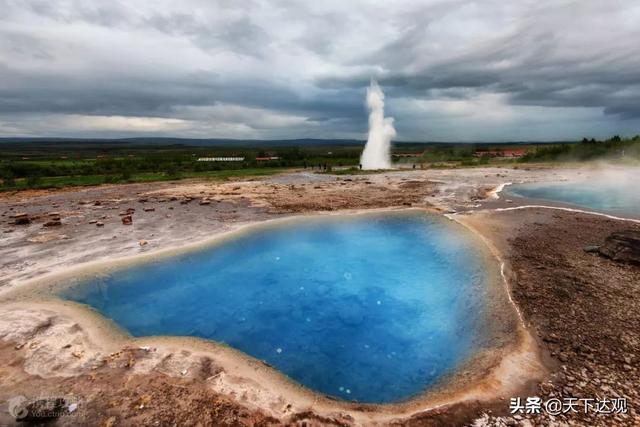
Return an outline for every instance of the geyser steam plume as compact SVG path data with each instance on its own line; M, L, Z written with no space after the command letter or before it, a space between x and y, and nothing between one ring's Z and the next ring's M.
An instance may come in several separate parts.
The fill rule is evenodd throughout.
M397 134L393 125L394 118L384 118L384 94L376 81L372 79L369 87L367 90L367 105L370 111L369 118L369 130L368 139L361 157L361 164L363 169L371 170L378 169L391 169L391 155L390 157L391 139Z

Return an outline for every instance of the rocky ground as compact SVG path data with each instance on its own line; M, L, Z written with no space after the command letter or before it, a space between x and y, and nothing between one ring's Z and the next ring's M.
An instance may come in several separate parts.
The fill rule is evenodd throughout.
M58 426L77 426L156 425L169 426L174 425L259 426L280 425L279 421L258 411L250 411L229 398L213 392L199 379L182 379L158 374L131 375L130 355L134 350L122 352L111 359L109 364L94 370L89 374L52 380L26 374L22 369L15 369L24 363L24 352L15 348L14 344L4 341L0 345L0 361L3 387L0 391L0 399L4 401L21 396L45 399L62 396L65 401L57 410L59 416L52 417ZM0 425L13 425L15 420L6 407L0 414ZM78 402L77 410L71 412L67 409L72 402ZM203 371L202 376L210 375Z
M61 397L65 401L59 405L57 416L52 417L50 425L63 426L230 426L325 426L348 427L353 425L353 419L347 415L331 416L321 416L312 411L292 412L285 418L275 418L258 409L250 409L234 398L212 391L204 380L213 373L204 369L198 372L198 377L186 379L154 373L146 374L133 374L131 367L131 357L141 351L133 348L121 352L111 359L109 364L96 369L86 375L49 379L26 374L20 367L24 362L24 354L11 343L0 341L0 372L4 377L3 386L0 390L0 401L8 401L19 396L28 396L30 400L47 399L49 404L53 397ZM491 406L478 404L458 405L420 415L407 420L390 421L389 426L432 426L461 425L471 421L475 416ZM0 426L17 424L6 404L0 407ZM77 409L70 413L67 407L77 401Z
M540 384L536 395L544 400L572 398L584 399L625 398L628 406L628 414L598 414L592 410L586 413L580 407L577 413L530 415L523 414L516 417L488 417L484 419L487 425L513 425L529 423L533 425L640 425L640 298L640 266L634 263L632 257L623 257L616 261L610 259L611 243L606 241L611 234L634 236L640 231L640 224L613 220L591 215L539 209L522 211L491 212L475 220L481 221L505 252L512 269L512 294L531 329L535 331L555 368L550 380ZM640 255L640 240L637 240L634 254Z
M491 189L505 181L539 179L546 171L530 171L501 168L484 168L460 172L440 170L424 171L401 171L383 174L340 176L306 172L289 173L263 178L222 181L188 181L119 185L48 191L0 192L0 293L16 282L85 262L117 258L194 243L243 224L284 216L313 212L416 206L437 208L442 210L465 209L474 205Z
M339 176L304 173L285 174L257 180L137 184L89 188L76 191L44 191L0 195L0 291L19 285L22 280L88 261L126 256L193 242L240 225L297 213L416 206L444 212L462 212L487 207L514 206L504 201L483 202L491 189L505 182L563 178L573 171L490 169L411 171L361 176ZM470 402L388 420L390 425L640 425L638 402L640 385L640 317L638 307L640 265L610 256L611 247L601 247L612 232L640 231L640 225L590 215L543 209L475 212L464 216L495 244L509 266L512 295L530 329L536 334L552 375L523 398L536 394L544 399L573 397L580 398L626 397L629 413L614 415L573 413L556 416L519 414L511 417L508 398L489 402ZM14 326L0 334L0 403L0 425L12 425L15 419L8 414L8 400L19 395L68 398L54 425L354 425L354 419L343 411L329 416L278 403L281 416L273 417L274 412L246 404L241 396L216 391L210 386L219 368L192 354L187 376L181 368L163 369L172 354L150 356L139 348L124 346L90 360L107 361L78 371L67 369L88 360L90 348L82 354L83 343L50 337L77 336L79 326L53 317L17 333ZM68 354L67 363L39 360L50 372L39 376L32 368L39 346L46 340ZM82 399L78 407L67 413L74 398Z

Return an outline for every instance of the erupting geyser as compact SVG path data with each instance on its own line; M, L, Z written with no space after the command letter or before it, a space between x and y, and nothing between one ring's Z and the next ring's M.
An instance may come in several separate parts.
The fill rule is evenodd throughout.
M369 130L368 139L361 157L361 164L363 169L370 170L391 168L391 158L390 153L391 139L397 134L393 125L393 118L388 117L384 118L384 94L376 81L372 79L369 87L367 90L367 105L370 111L369 118Z

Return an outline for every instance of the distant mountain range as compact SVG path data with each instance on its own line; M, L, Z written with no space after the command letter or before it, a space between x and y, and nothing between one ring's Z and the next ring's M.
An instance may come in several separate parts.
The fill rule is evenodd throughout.
M203 139L164 137L142 137L110 139L106 138L66 138L44 137L25 137L7 138L0 138L0 143L31 143L46 144L69 143L75 144L80 143L114 145L123 145L127 144L141 146L155 145L170 146L195 146L240 147L244 146L257 147L265 147L316 146L359 146L364 145L366 141L353 139L317 139L311 138L262 140L244 139L209 138ZM475 142L452 142L418 141L394 141L393 144L408 145L422 144L428 145L473 144L546 144L575 142L573 141L540 142L532 141L494 142L489 141Z
M362 140L338 139L285 139L263 140L241 139L211 138L202 139L188 138L160 137L145 137L123 138L112 139L106 138L72 138L40 137L19 137L17 138L0 138L0 143L37 143L41 144L70 143L108 144L111 145L120 144L143 145L160 145L169 146L174 145L189 146L302 146L345 145L362 145L366 142Z

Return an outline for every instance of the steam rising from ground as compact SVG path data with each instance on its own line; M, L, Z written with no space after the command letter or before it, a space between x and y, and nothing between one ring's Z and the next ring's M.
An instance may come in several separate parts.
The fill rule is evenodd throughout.
M637 184L640 173L640 164L623 164L603 161L589 163L578 169L573 172L578 175L573 178L569 177L570 182L573 180L587 182L591 188L606 188L617 187L631 194L640 195L640 188Z
M587 164L582 167L561 172L559 177L555 173L544 180L512 187L508 187L507 192L526 197L554 202L568 203L585 209L617 214L635 218L640 216L640 187L637 182L640 171L640 167L600 162Z
M637 214L640 214L640 185L638 185L638 180L640 176L640 165L627 165L613 164L605 162L599 162L593 169L587 172L585 178L591 188L597 188L604 192L609 192L611 198L619 197L636 206L634 210Z
M369 130L368 139L361 157L361 162L362 168L366 170L387 169L391 169L391 157L390 153L391 139L397 134L393 125L393 118L384 118L384 94L376 81L372 79L369 87L367 90L367 105L370 111L369 118Z

